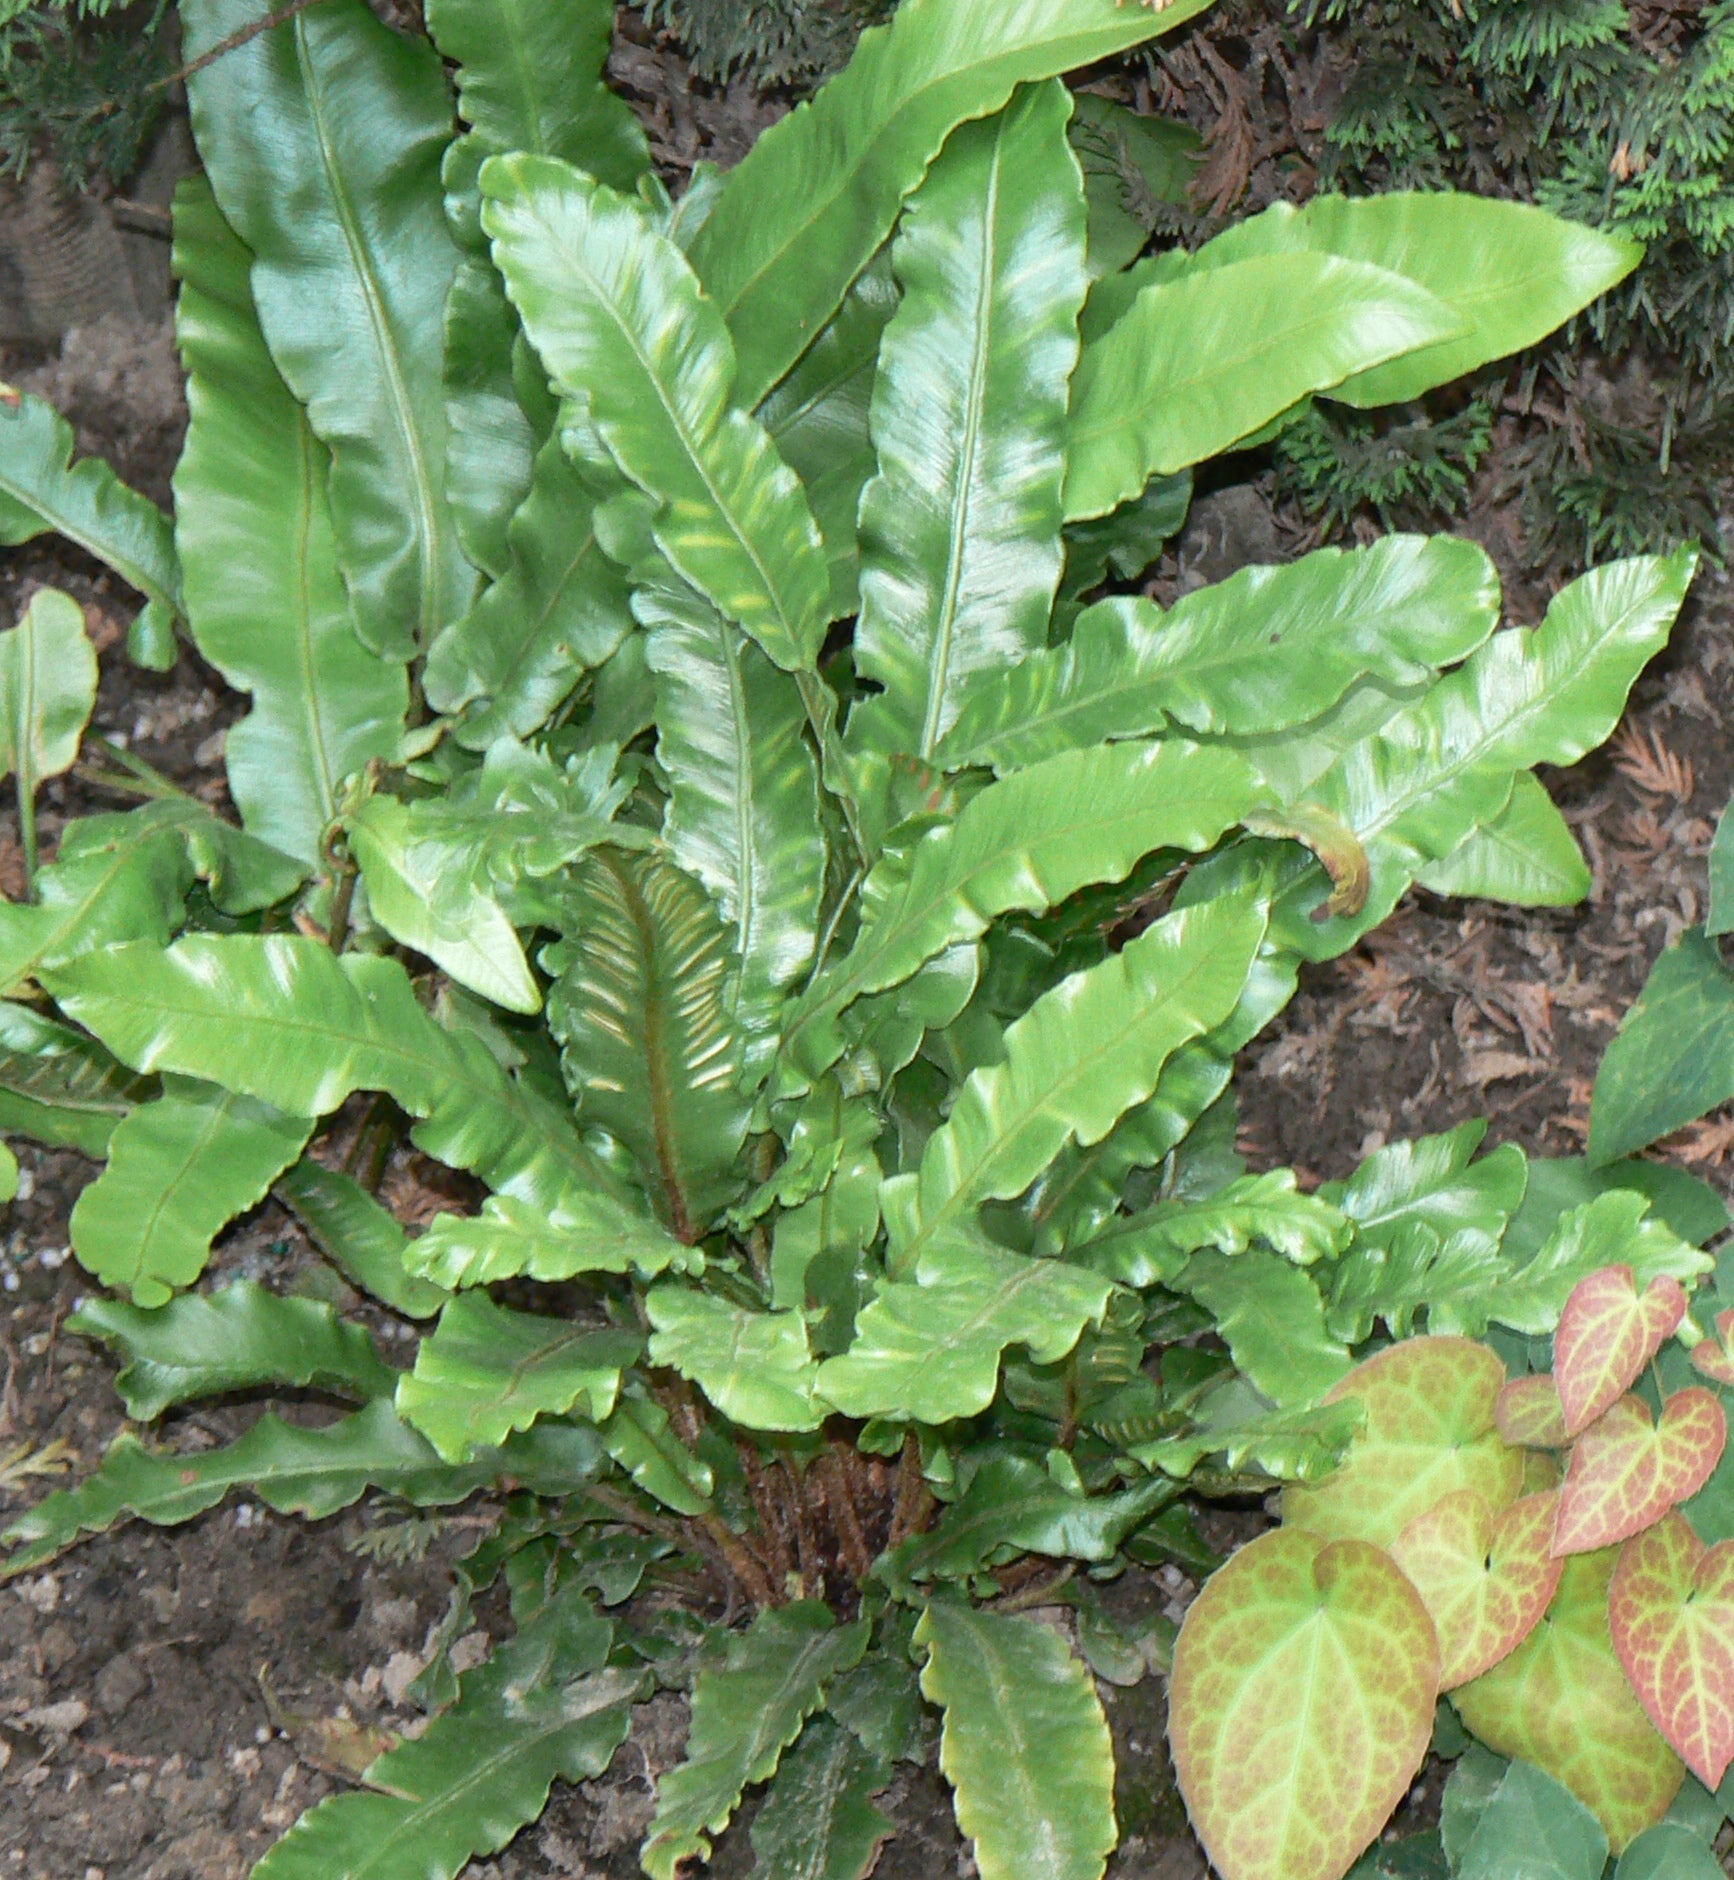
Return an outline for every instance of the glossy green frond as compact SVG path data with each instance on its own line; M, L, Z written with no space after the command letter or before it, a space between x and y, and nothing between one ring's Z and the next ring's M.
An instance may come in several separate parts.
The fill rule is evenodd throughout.
M315 1245L350 1284L407 1317L419 1320L435 1316L450 1296L444 1287L409 1273L405 1259L410 1242L393 1214L351 1176L304 1157L281 1177L274 1191L293 1211Z
M673 1369L700 1387L706 1398L730 1420L752 1430L813 1431L825 1420L826 1406L813 1400L817 1369L810 1350L806 1325L799 1311L754 1312L693 1289L668 1285L653 1288L645 1297L645 1308L654 1331L646 1353L649 1364Z

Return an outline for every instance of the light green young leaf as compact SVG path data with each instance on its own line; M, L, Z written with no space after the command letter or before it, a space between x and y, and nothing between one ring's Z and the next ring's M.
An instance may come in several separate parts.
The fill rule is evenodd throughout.
M1117 1836L1113 1804L1114 1762L1110 1732L1088 1669L1072 1655L1057 1631L1032 1619L987 1613L949 1600L930 1603L915 1632L915 1644L928 1652L921 1682L924 1695L945 1711L939 1763L954 1792L958 1827L971 1842L981 1880L1099 1880Z
M278 372L259 327L250 280L252 258L221 217L206 178L184 180L175 203L176 332L188 379L189 429L176 474L176 543L184 566L188 622L200 653L253 702L249 714L226 732L225 757L230 793L252 833L314 866L343 781L371 761L397 756L408 704L408 679L400 662L380 658L358 639L337 555L328 491L330 456Z
M103 1299L89 1300L67 1322L67 1330L107 1343L125 1362L115 1382L132 1419L150 1422L173 1404L268 1383L310 1387L364 1400L391 1396L398 1374L382 1362L365 1327L342 1320L331 1306L310 1299L280 1296L244 1278L213 1294L186 1294L152 1310Z
M1386 1247L1409 1225L1418 1221L1443 1236L1469 1231L1495 1248L1523 1198L1527 1183L1527 1159L1518 1144L1505 1144L1477 1161L1473 1159L1487 1132L1487 1121L1475 1118L1444 1134L1388 1145L1367 1158L1346 1182L1325 1183L1318 1194L1352 1219L1359 1242Z
M1401 355L1462 336L1468 323L1425 288L1381 267L1298 250L1190 272L1145 286L1107 332L1085 344L1072 391L1065 504L1067 520L1101 516L1139 493L1152 476L1177 472L1231 447L1307 396Z
M655 230L642 207L553 158L514 156L493 159L483 170L484 224L524 325L558 390L580 403L584 419L625 475L658 502L654 539L675 568L787 670L810 670L830 616L828 571L821 539L800 485L756 421L730 403L736 389L734 350L726 327L676 246Z
M1445 858L1418 871L1416 883L1434 893L1496 900L1517 906L1569 906L1584 900L1592 886L1592 875L1575 836L1539 779L1529 772L1519 772L1506 807L1494 819L1478 827Z
M957 1240L931 1249L911 1280L887 1282L858 1318L856 1340L847 1352L820 1365L817 1393L849 1417L883 1416L934 1424L980 1413L994 1398L1002 1353L1009 1344L1024 1344L1036 1363L1058 1362L1076 1343L1085 1325L1100 1320L1113 1284L1078 1267L1051 1260L1033 1260Z
M0 1203L9 1203L17 1197L20 1185L20 1170L15 1153L8 1144L0 1143Z
M817 1368L810 1351L805 1323L799 1311L754 1312L689 1288L665 1285L649 1291L644 1304L654 1330L646 1353L649 1364L669 1367L698 1385L713 1405L733 1421L751 1430L807 1431L819 1428L828 1411L813 1400Z
M1243 759L1231 751L1173 741L1067 752L978 793L954 821L929 830L909 848L886 855L868 875L861 894L861 925L854 947L793 1006L785 1025L785 1055L810 1080L827 1068L845 1048L835 1018L859 996L901 984L946 949L980 937L998 915L1014 911L1043 912L1090 883L1121 880L1144 854L1158 848L1205 850L1265 800Z
M1240 997L1264 934L1264 910L1242 897L1226 897L1166 916L1111 958L1060 983L1005 1032L1005 1060L973 1072L923 1153L907 1222L891 1217L893 1269L907 1272L934 1238L963 1223L983 1202L1020 1195L1069 1141L1091 1144L1104 1136L1122 1114L1154 1093L1165 1062L1178 1048L1227 1019Z
M782 1880L863 1880L871 1871L881 1844L894 1832L895 1824L871 1802L892 1778L892 1763L868 1750L854 1733L822 1715L810 1719L794 1749L785 1756L749 1831L758 1870Z
M376 652L404 659L467 609L476 586L443 491L446 425L441 376L424 365L442 357L445 305L459 257L444 217L439 165L451 132L450 95L434 49L390 31L356 0L301 13L206 60L213 47L259 21L253 0L189 0L182 13L193 128L201 157L227 221L255 257L251 278L259 319L279 369L332 457L328 486L339 551L361 640Z
M1070 640L976 683L938 757L948 770L988 763L1001 773L1098 740L1150 735L1172 722L1192 731L1244 737L1279 732L1304 723L1335 706L1355 683L1372 677L1393 687L1413 686L1471 654L1498 625L1499 585L1495 569L1479 546L1457 538L1394 535L1362 550L1321 549L1285 566L1255 566L1183 597L1165 614L1146 599L1120 598L1100 603L1081 614Z
M730 1637L722 1666L702 1672L695 1684L685 1762L664 1775L659 1786L657 1812L640 1858L650 1880L672 1880L682 1860L709 1855L709 1835L722 1832L746 1788L771 1776L808 1717L821 1706L830 1681L859 1662L868 1643L869 1623L863 1620L839 1627L820 1601L806 1600L761 1613L748 1630Z
M988 122L959 127L905 211L894 254L904 300L884 333L871 415L879 470L861 500L861 611L854 642L856 672L884 690L856 707L848 730L852 747L931 758L956 717L964 687L978 674L996 674L1043 645L1064 559L1060 533L1068 386L1078 355L1077 315L1086 294L1083 178L1065 137L1072 97L1057 79L1028 90Z
M1209 0L1174 0L1161 10L1116 6L1112 0L917 0L900 8L888 27L865 34L847 71L764 135L730 175L692 250L697 271L734 332L741 359L739 399L755 404L795 363L893 227L903 200L918 184L956 124L997 112L1019 83L1049 78L1114 55L1177 27L1202 10Z
M262 1199L277 1176L299 1156L313 1130L312 1119L284 1114L267 1104L206 1084L171 1078L159 1100L135 1107L112 1132L107 1169L79 1195L70 1222L71 1243L83 1267L108 1286L129 1291L139 1306L159 1306L202 1273L216 1235L230 1220Z
M419 1238L405 1244L406 1267L446 1288L477 1287L520 1275L544 1282L568 1279L585 1272L635 1273L647 1279L670 1270L691 1272L702 1266L703 1255L681 1244L645 1214L600 1190L586 1197L569 1195L553 1217L509 1196L489 1196L477 1217L438 1214Z
M750 1108L737 1089L741 1043L729 1019L729 984L733 963L720 922L704 890L664 859L603 849L587 859L572 878L569 903L570 938L549 948L542 959L557 979L548 996L549 1021L562 1047L566 1076L584 1121L596 1123L626 1143L657 1188L666 1220L678 1239L695 1242L708 1218L739 1190L737 1159Z
M1377 1242L1359 1242L1342 1260L1331 1277L1326 1323L1332 1336L1357 1345L1370 1336L1375 1320L1382 1320L1395 1338L1407 1337L1414 1331L1417 1314L1425 1310L1430 1333L1455 1333L1486 1329L1488 1298L1511 1271L1511 1263L1499 1252L1497 1241L1468 1228L1443 1235L1421 1219L1413 1219Z
M713 1478L710 1467L697 1459L674 1434L667 1412L647 1396L628 1392L598 1432L608 1454L639 1488L679 1514L697 1516L709 1512Z
M447 1463L465 1462L478 1448L496 1446L543 1415L563 1415L577 1408L594 1423L604 1421L613 1411L622 1370L643 1350L636 1333L597 1330L567 1321L516 1312L495 1304L484 1292L457 1294L442 1311L438 1327L420 1343L414 1370L400 1377L395 1398L399 1415L428 1439Z
M410 808L393 797L377 793L347 817L349 841L367 887L369 908L382 927L399 943L425 954L459 983L509 1010L531 1014L541 1009L541 996L513 925L490 894L443 844L417 839Z
M646 656L657 685L657 756L670 786L662 837L673 860L705 884L732 928L741 971L735 1005L740 1027L760 1041L754 1057L773 1047L772 1032L781 995L810 963L815 945L827 855L820 823L818 769L807 742L805 713L796 686L703 599L684 587L660 583L638 592L633 609L648 631Z
M540 1493L570 1493L595 1474L601 1456L593 1433L575 1429L540 1431L499 1451L484 1452L463 1469L446 1466L422 1437L399 1420L390 1403L380 1400L336 1424L314 1430L267 1414L235 1444L194 1454L155 1453L124 1433L110 1447L98 1472L75 1488L54 1493L0 1532L0 1542L19 1548L0 1562L0 1579L35 1569L87 1533L101 1532L129 1513L156 1525L178 1525L217 1505L232 1488L247 1488L276 1511L322 1520L376 1488L421 1506L451 1505L509 1473Z
M38 784L71 768L96 697L97 663L79 604L57 589L41 588L33 596L18 627L0 633L0 776L15 775L20 802L33 802Z
M1348 1348L1327 1333L1323 1301L1314 1279L1277 1255L1256 1248L1234 1256L1212 1251L1196 1254L1172 1283L1209 1311L1240 1372L1277 1408L1301 1408L1317 1403L1354 1363Z
M409 1273L406 1256L410 1243L394 1216L352 1177L304 1157L281 1177L274 1192L292 1209L315 1244L351 1284L409 1318L422 1319L436 1316L450 1296L444 1287Z
M87 1034L59 1024L24 1005L0 1001L0 1128L54 1146L75 1148L96 1161L104 1158L115 1127L137 1104L155 1094L151 1080L136 1077Z
M150 500L123 485L106 462L92 457L74 462L75 440L71 426L47 403L28 393L0 401L0 544L20 545L49 530L58 533L107 565L164 615L180 615L180 578L169 519Z

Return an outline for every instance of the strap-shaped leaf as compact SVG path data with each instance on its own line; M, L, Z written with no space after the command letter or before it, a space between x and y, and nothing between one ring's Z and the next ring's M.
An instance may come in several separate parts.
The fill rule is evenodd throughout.
M304 1157L280 1178L274 1193L292 1209L316 1246L351 1284L409 1318L423 1319L435 1316L450 1296L445 1288L407 1271L408 1238L394 1216L351 1176Z
M163 618L180 613L180 582L170 521L149 499L123 485L106 462L93 457L74 462L75 440L71 426L47 403L28 393L0 401L0 544L19 545L49 530L60 534L106 564L146 598Z
M36 591L18 626L0 634L0 776L15 775L20 802L33 801L38 783L71 769L96 696L97 668L95 651L86 633L83 611L71 597L52 587Z
M1110 1732L1087 1667L1073 1656L1056 1630L1031 1619L986 1613L949 1600L934 1602L924 1611L913 1641L928 1654L921 1681L923 1694L945 1712L939 1763L953 1790L958 1827L971 1842L981 1880L1099 1880L1117 1836L1113 1805L1114 1762Z
M1323 1302L1314 1280L1277 1255L1256 1248L1234 1256L1212 1251L1196 1254L1172 1284L1208 1310L1242 1374L1279 1409L1317 1403L1352 1366L1351 1354L1326 1328Z
M1020 1195L1068 1141L1095 1142L1130 1108L1151 1095L1172 1052L1228 1018L1240 996L1264 933L1264 910L1242 898L1228 897L1166 916L1109 960L1069 978L1041 998L1004 1035L1004 1060L973 1072L923 1153L907 1221L890 1214L894 1266L906 1272L935 1237L962 1223L985 1201Z
M1113 747L1065 753L978 793L955 819L880 860L862 887L861 928L850 954L818 978L785 1024L785 1054L811 1078L826 1069L844 1049L834 1018L859 996L900 984L949 947L978 938L998 915L1014 911L1043 912L1090 883L1122 879L1143 855L1157 848L1206 849L1260 805L1261 798L1248 766L1233 752L1170 741L1158 745Z
M1248 567L1225 581L1184 596L1166 613L1142 598L1112 599L1085 610L1068 642L1030 657L1009 672L980 677L937 759L948 770L989 763L1001 773L1102 739L1147 736L1172 722L1194 732L1257 737L1303 724L1335 706L1356 682L1371 677L1395 687L1414 685L1470 655L1498 625L1499 583L1491 562L1477 545L1457 538L1395 535L1363 550L1322 549L1285 566Z
M635 1333L597 1330L567 1321L510 1311L479 1291L456 1295L444 1308L437 1328L420 1343L414 1370L398 1381L395 1404L402 1419L420 1431L448 1463L465 1462L478 1448L498 1446L513 1431L527 1429L539 1416L564 1414L581 1405L590 1421L602 1422L613 1410L621 1370L636 1358L643 1346Z
M704 1256L683 1245L645 1215L603 1191L584 1196L569 1195L554 1218L510 1196L489 1196L479 1216L437 1215L424 1234L404 1246L407 1267L448 1289L481 1286L521 1275L546 1283L588 1272L635 1273L648 1279L669 1270L697 1270Z
M724 1829L746 1787L771 1776L808 1717L822 1704L829 1682L861 1661L871 1628L865 1619L837 1627L828 1608L813 1599L762 1612L747 1631L730 1637L722 1666L702 1672L694 1687L685 1762L661 1778L656 1815L640 1856L644 1870L654 1880L673 1880L681 1861L709 1853L709 1836Z
M1127 1452L1146 1466L1183 1480L1205 1457L1221 1457L1223 1468L1234 1472L1251 1467L1272 1481L1305 1482L1327 1477L1339 1466L1363 1419L1360 1404L1350 1401L1296 1409L1261 1411L1261 1400L1244 1386L1235 1384L1215 1393L1201 1406L1205 1413L1193 1430L1182 1436L1135 1444Z
M1073 1347L1086 1324L1099 1320L1113 1288L1111 1282L1078 1267L1051 1260L1031 1260L965 1241L936 1248L912 1279L886 1283L861 1314L850 1350L820 1365L817 1393L848 1416L883 1416L936 1424L984 1411L995 1395L1001 1355L1009 1344L1025 1345L1036 1363L1057 1362Z
M284 1114L265 1103L212 1085L173 1079L157 1101L140 1105L121 1121L110 1140L108 1167L79 1197L70 1223L73 1248L83 1266L108 1286L128 1290L140 1306L160 1306L204 1271L214 1237L229 1221L262 1199L278 1175L299 1157L313 1129L312 1119Z
M1190 1255L1206 1247L1237 1257L1259 1241L1299 1266L1309 1266L1335 1257L1347 1245L1351 1229L1340 1211L1318 1197L1298 1192L1293 1170L1272 1170L1262 1175L1240 1177L1203 1201L1168 1200L1116 1224L1110 1233L1077 1249L1074 1257L1123 1283L1136 1287L1171 1283Z
M401 944L425 954L461 984L509 1010L533 1014L541 1009L541 995L511 921L470 869L453 865L455 857L443 844L419 838L408 805L382 793L369 799L347 817L350 844L367 886L370 910L383 928Z
M884 333L871 417L879 471L861 499L861 611L854 641L856 671L884 692L858 706L849 723L852 746L930 759L956 717L963 689L974 675L1001 670L1043 645L1064 558L1060 534L1069 381L1078 357L1077 317L1086 291L1084 182L1066 137L1071 96L1057 79L1027 91L992 120L959 128L907 207L894 253L904 301Z
M737 1088L741 1044L729 1016L731 958L724 930L703 888L662 858L602 849L575 873L569 900L572 937L547 950L544 963L559 976L548 997L549 1020L562 1046L566 1076L584 1117L617 1135L633 1151L646 1175L658 1184L667 1222L682 1241L695 1241L710 1215L739 1188L736 1157L745 1133L749 1107Z
M245 1487L279 1512L321 1519L351 1505L372 1486L422 1506L451 1505L508 1473L541 1493L569 1493L595 1474L601 1451L594 1433L570 1427L539 1430L499 1451L484 1452L463 1468L446 1467L424 1439L400 1420L389 1402L379 1400L338 1423L313 1430L267 1414L234 1444L192 1455L151 1451L124 1432L110 1447L99 1470L78 1487L54 1493L0 1532L0 1541L19 1548L0 1562L0 1578L31 1570L73 1544L83 1534L103 1531L128 1514L156 1525L178 1525L217 1505L231 1489Z
M917 185L955 125L999 110L1020 82L1052 77L1128 49L1173 28L1202 10L1209 0L1176 0L1160 10L1115 6L1112 0L918 0L899 9L890 26L864 35L846 72L768 132L730 175L693 249L698 272L732 328L741 354L740 399L754 404L790 369L891 230L903 200Z
M1397 191L1364 199L1322 194L1298 210L1285 202L1249 218L1197 251L1184 266L1190 272L1238 263L1249 256L1308 252L1333 255L1395 271L1444 300L1465 324L1460 335L1362 372L1333 388L1329 396L1360 407L1401 403L1535 343L1626 277L1642 258L1642 247L1628 238L1568 221L1528 204L1460 193Z
M1478 824L1497 818L1509 799L1514 773L1541 763L1570 764L1612 732L1637 674L1668 637L1697 563L1693 551L1666 557L1641 557L1597 568L1560 591L1539 628L1500 632L1421 700L1391 718L1376 736L1349 749L1306 795L1339 819L1359 838L1372 870L1365 911L1320 924L1312 941L1335 952L1344 932L1360 932L1384 917L1418 869L1449 854Z
M731 926L741 971L735 1005L740 1025L768 1045L780 995L809 965L815 945L827 855L819 819L819 783L800 696L792 682L699 595L661 583L638 594L634 611L649 630L645 654L656 679L658 759L670 783L663 837L672 859L706 885Z
M794 1749L784 1757L749 1832L758 1868L786 1880L863 1880L871 1871L881 1844L894 1832L895 1824L872 1803L872 1797L891 1782L893 1764L869 1750L853 1732L821 1715L810 1719Z
M708 1513L714 1480L710 1467L692 1454L674 1432L666 1410L642 1393L642 1385L636 1392L629 1386L614 1414L600 1427L599 1436L608 1454L641 1490L679 1513L690 1516Z
M463 556L443 487L446 428L441 378L425 366L442 356L445 304L459 258L443 214L439 162L451 132L450 97L436 53L387 29L357 0L341 0L250 35L209 62L202 55L259 22L253 0L191 0L183 15L189 98L199 150L225 217L255 258L252 279L259 318L277 365L331 454L330 504L358 632L373 650L403 659L468 607L475 573Z
M1404 276L1365 263L1298 251L1248 259L1151 283L1105 333L1085 344L1073 387L1065 500L1067 519L1101 516L1139 493L1152 476L1182 470L1248 437L1301 399L1395 357L1460 336L1468 324L1443 301Z
M649 1364L671 1368L698 1385L710 1402L736 1423L757 1430L806 1431L818 1428L827 1414L825 1405L813 1402L817 1368L810 1351L805 1321L799 1311L754 1312L693 1289L660 1285L646 1296L645 1307L654 1330L646 1353Z
M115 1127L139 1103L155 1093L151 1080L139 1078L86 1033L60 1024L23 1005L0 1001L0 1128L55 1146L73 1147L95 1160L104 1158Z
M1576 837L1539 779L1529 772L1518 773L1507 806L1490 821L1479 826L1445 858L1420 870L1416 883L1434 893L1495 900L1518 906L1571 906L1583 900L1592 888L1592 875Z
M580 479L557 436L536 453L529 490L506 528L506 562L500 578L486 589L470 612L447 628L430 650L423 677L428 698L441 712L464 712L455 734L465 747L482 750L501 735L526 736L541 726L563 702L583 672L606 661L631 629L627 587L621 571L603 552L590 519L597 500Z
M102 1299L87 1301L67 1323L67 1329L108 1344L126 1362L115 1381L131 1419L149 1422L173 1404L267 1383L311 1387L362 1400L391 1396L398 1374L382 1362L365 1327L342 1320L331 1306L311 1299L280 1296L244 1278L213 1294L187 1294L153 1310Z
M486 1664L464 1675L455 1702L418 1737L400 1744L371 1764L365 1779L377 1791L332 1796L304 1817L252 1870L259 1880L361 1880L423 1880L460 1871L472 1857L496 1852L542 1813L555 1779L577 1782L602 1774L627 1735L642 1676L631 1668L606 1668L613 1629L574 1588L553 1600Z
M184 564L188 622L200 651L231 685L252 695L252 710L227 733L225 752L229 790L250 831L305 862L316 865L342 780L374 760L396 757L408 703L408 681L402 665L369 651L358 638L338 560L328 490L330 457L276 368L260 331L250 280L252 258L223 220L203 176L183 181L176 198L177 337L188 376L189 429L176 474L176 543Z
M624 474L661 504L654 526L657 543L674 567L785 669L810 669L829 618L829 577L822 542L800 486L757 421L730 404L736 390L734 351L727 328L674 243L655 229L643 207L553 158L514 156L493 159L483 170L484 222L513 300L557 390L581 403L587 420Z

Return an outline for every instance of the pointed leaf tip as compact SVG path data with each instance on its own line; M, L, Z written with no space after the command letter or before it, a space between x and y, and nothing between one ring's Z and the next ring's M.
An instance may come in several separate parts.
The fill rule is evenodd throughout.
M1640 1296L1633 1269L1625 1264L1601 1268L1578 1283L1566 1302L1555 1337L1555 1374L1568 1435L1576 1436L1605 1412L1624 1394L1686 1315L1688 1297L1678 1279L1657 1275Z
M1560 1556L1607 1548L1643 1531L1700 1490L1713 1472L1727 1443L1727 1420L1719 1398L1707 1388L1690 1387L1667 1398L1659 1425L1652 1422L1650 1409L1637 1396L1623 1396L1577 1440L1570 1459L1553 1540L1553 1551Z
M1715 1321L1715 1337L1702 1340L1691 1353L1693 1367L1703 1376L1716 1383L1734 1386L1734 1307L1717 1314Z
M1532 1450L1562 1449L1571 1441L1558 1388L1552 1373L1540 1373L1511 1380L1500 1391L1496 1413L1499 1432L1509 1445Z

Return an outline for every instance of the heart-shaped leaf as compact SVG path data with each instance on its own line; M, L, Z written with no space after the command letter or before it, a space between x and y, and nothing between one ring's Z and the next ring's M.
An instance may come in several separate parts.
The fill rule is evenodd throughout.
M1706 1548L1684 1516L1675 1513L1623 1545L1609 1591L1612 1638L1621 1662L1650 1719L1708 1789L1717 1790L1734 1756L1734 1541Z
M1715 1321L1716 1335L1700 1342L1692 1351L1692 1363L1700 1374L1717 1383L1734 1386L1734 1307L1717 1313Z
M1636 1396L1623 1396L1576 1441L1569 1463L1553 1539L1553 1552L1564 1556L1612 1546L1653 1525L1673 1507L1695 1495L1712 1474L1727 1442L1727 1419L1716 1393L1692 1386L1667 1398L1659 1425L1652 1422L1648 1406Z
M1355 1368L1323 1400L1360 1400L1366 1419L1341 1468L1316 1485L1288 1487L1283 1498L1284 1522L1326 1538L1359 1538L1387 1548L1411 1521L1451 1492L1473 1488L1494 1510L1504 1510L1519 1494L1523 1465L1521 1453L1507 1444L1496 1429L1496 1409L1505 1374L1500 1360L1487 1346L1456 1336L1427 1336L1403 1341Z
M1558 1387L1551 1373L1539 1373L1511 1380L1500 1391L1497 1407L1497 1427L1507 1443L1529 1449L1556 1449L1565 1447L1570 1440Z
M1332 1540L1286 1527L1253 1540L1213 1577L1188 1612L1176 1648L1170 1691L1170 1735L1178 1780L1197 1834L1225 1880L1339 1880L1405 1793L1430 1740L1440 1660L1433 1624L1418 1593L1383 1550L1359 1540Z
M1685 1776L1680 1761L1652 1725L1631 1688L1615 1652L1609 1626L1608 1589L1617 1556L1612 1548L1567 1560L1552 1605L1530 1635L1492 1670L1453 1693L1452 1701L1464 1723L1488 1748L1535 1764L1564 1785L1596 1815L1617 1853L1667 1812Z
M1601 1268L1576 1284L1566 1303L1555 1336L1555 1377L1569 1435L1576 1436L1622 1397L1686 1314L1687 1296L1678 1279L1659 1274L1640 1296L1633 1269L1625 1264Z
M1434 1621L1441 1648L1441 1688L1449 1690L1483 1674L1511 1652L1539 1622L1557 1588L1564 1563L1548 1552L1557 1505L1554 1494L1529 1495L1499 1514L1475 1490L1461 1490L1447 1496L1409 1524L1391 1547L1392 1556L1420 1593Z

